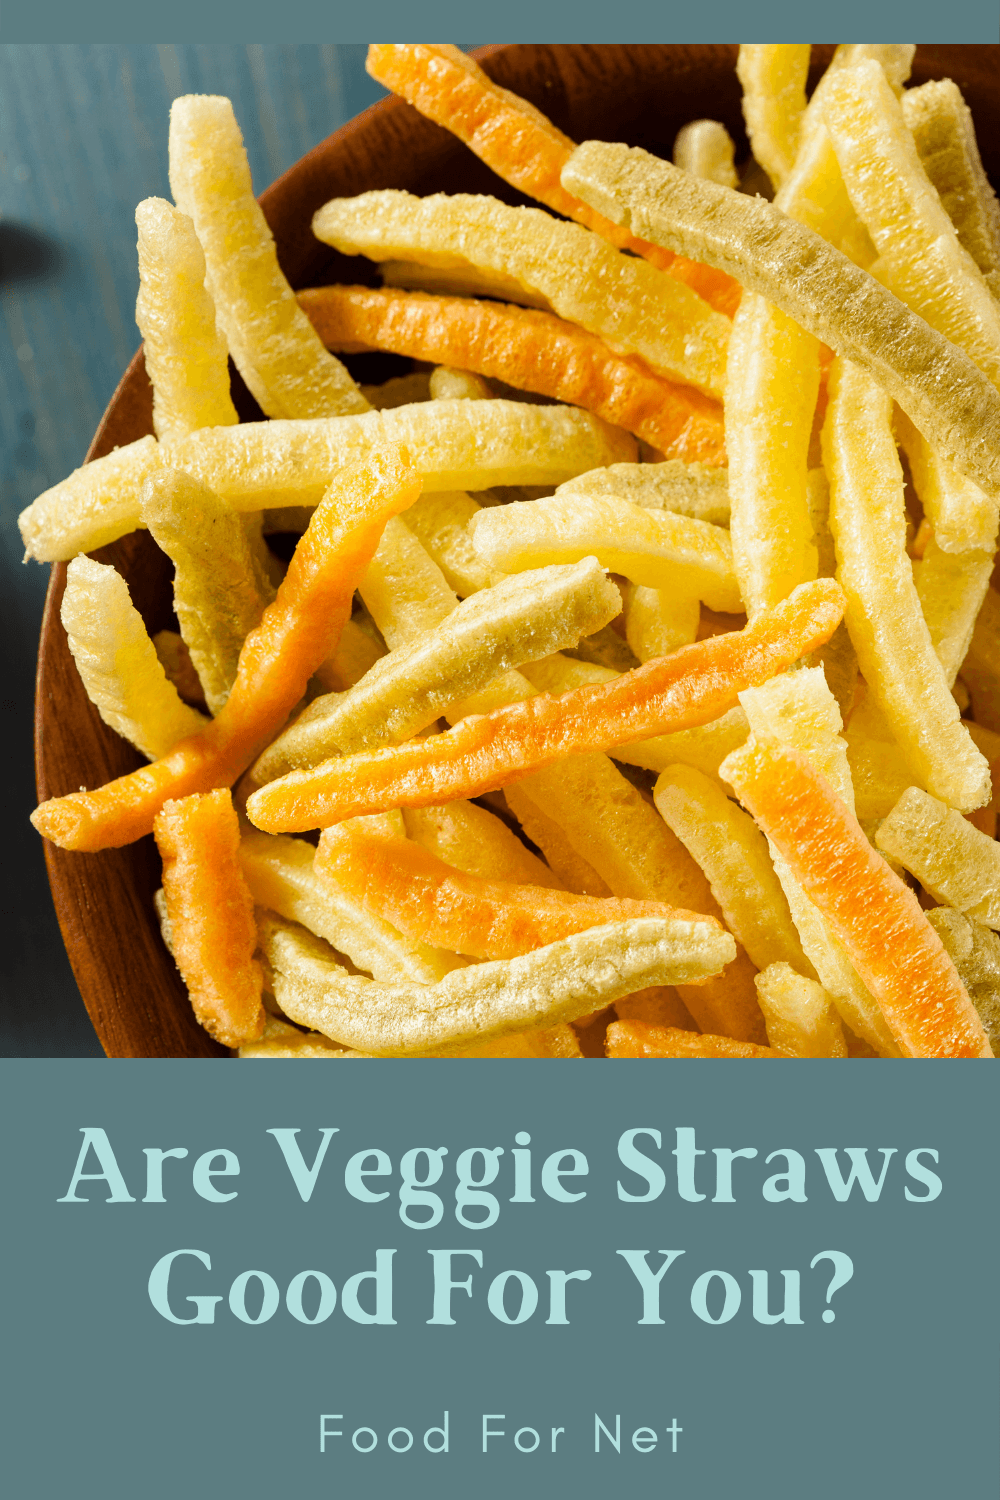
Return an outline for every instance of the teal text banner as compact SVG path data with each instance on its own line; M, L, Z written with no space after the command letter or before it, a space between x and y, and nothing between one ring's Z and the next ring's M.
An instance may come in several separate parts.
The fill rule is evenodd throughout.
M279 6L259 0L215 0L209 4L178 0L168 10L137 6L130 0L92 0L84 7L72 0L41 0L5 16L4 35L9 42L124 42L366 42L371 40L373 16L367 11L327 5L317 0L287 0ZM732 0L716 0L710 8L636 3L623 8L586 0L574 5L571 16L555 7L514 0L490 17L498 27L497 41L558 42L568 40L597 43L651 41L689 43L727 41L747 33L748 9ZM886 42L905 37L915 42L996 43L1000 30L995 0L956 0L944 14L938 0L881 0L873 5L862 0L845 0L830 17L838 34L860 40ZM816 30L815 13L790 0L766 0L753 8L751 30L759 42L799 42ZM420 8L420 30L465 34L472 11L455 0L438 0ZM413 36L413 9L397 0L384 0L373 19L380 40L395 27Z
M950 1062L845 1071L823 1061L786 1069L627 1063L612 1069L512 1062L250 1067L179 1061L110 1063L65 1060L0 1066L7 1134L5 1478L20 1500L72 1494L109 1500L291 1496L580 1497L766 1496L770 1500L994 1498L998 1482L996 1095L987 1070Z

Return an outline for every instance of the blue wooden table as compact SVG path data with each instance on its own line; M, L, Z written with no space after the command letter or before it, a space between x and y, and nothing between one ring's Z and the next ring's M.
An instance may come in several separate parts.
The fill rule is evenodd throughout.
M0 559L6 647L1 695L8 780L4 789L3 854L6 894L0 951L0 1056L102 1055L73 981L53 914L39 841L26 819L34 803L31 730L36 645L48 570L33 563L24 567L15 518L22 508L81 462L99 418L140 339L133 319L137 287L134 206L150 194L170 198L167 173L167 117L172 98L192 91L230 96L246 140L255 187L260 190L324 137L385 92L365 75L363 45L10 45L0 49L0 294L4 336L0 337L0 447L3 459Z

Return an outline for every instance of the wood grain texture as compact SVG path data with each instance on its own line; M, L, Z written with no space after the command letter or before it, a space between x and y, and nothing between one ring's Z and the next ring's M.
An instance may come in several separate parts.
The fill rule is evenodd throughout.
M160 939L151 897L158 882L158 860L151 839L126 848L87 856L46 847L49 877L63 936L85 1003L107 1053L113 1056L209 1056L223 1053L194 1022L181 981ZM745 152L733 46L510 46L483 48L477 55L491 78L529 98L572 137L620 140L668 155L676 132L690 118L707 115L722 119ZM281 263L294 289L330 281L374 280L374 269L361 260L338 255L311 237L310 223L313 212L329 198L389 186L421 194L439 191L490 192L510 203L524 202L446 132L394 97L374 105L309 153L260 197L276 239ZM36 764L40 798L98 785L141 764L138 753L103 725L81 686L58 616L66 565L53 567L41 636L36 703ZM1000 47L930 46L918 49L913 82L950 75L963 89L976 121L986 170L995 182L1000 176L1000 105L995 92ZM94 555L122 571L150 630L162 628L170 616L169 566L146 533L135 533ZM88 460L151 431L151 392L139 351L127 369L92 442ZM817 72L831 49L816 48ZM247 416L251 410L242 391L236 403Z

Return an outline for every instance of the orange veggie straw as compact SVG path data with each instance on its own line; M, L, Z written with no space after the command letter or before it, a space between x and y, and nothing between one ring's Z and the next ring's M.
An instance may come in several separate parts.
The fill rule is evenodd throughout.
M457 870L408 839L388 837L354 828L346 835L338 830L321 838L313 869L320 878L327 876L373 914L384 918L410 938L481 959L509 959L591 927L644 916L677 918L681 916L720 927L714 917L680 911L661 902L577 895L536 886L486 880Z
M46 837L64 848L89 852L130 843L152 831L154 817L168 799L232 784L275 734L304 693L309 677L335 648L351 609L353 593L378 545L387 520L418 498L421 483L403 446L390 444L364 464L345 471L331 484L300 541L275 599L244 643L233 688L223 709L206 729L174 746L161 760L96 789L45 801L32 815L32 823Z
M843 615L843 596L834 579L822 579L798 586L786 600L761 614L746 628L689 645L606 682L588 685L554 696L541 694L461 721L448 732L394 746L329 760L316 767L296 770L258 790L247 802L248 817L266 831L301 831L400 806L416 807L483 795L567 755L600 750L709 722L734 706L741 690L764 682L830 637Z
M356 286L327 286L298 293L298 301L326 346L343 352L379 349L496 378L512 386L586 408L607 421L638 435L666 458L717 465L726 463L722 406L689 386L678 384L654 373L641 359L614 354L600 338L547 312L474 299Z
M596 231L619 248L631 250L694 289L715 308L731 317L738 306L741 288L737 282L724 273L633 236L628 230L612 222L560 186L560 174L576 145L526 100L494 83L473 60L451 45L407 44L378 44L369 46L366 67L370 75L414 106L418 111L455 134L502 179L562 215Z
M913 894L869 843L856 820L827 782L799 752L776 743L751 741L723 761L722 773L789 864L792 873L821 913L880 1006L902 1053L915 1057L989 1057L993 1055L981 1023L951 961Z
M241 871L239 856L239 821L228 790L220 789L167 802L154 820L154 834L163 862L163 889L172 931L172 948L199 1023L223 1045L234 1048L260 1037L266 1020L261 1002L262 970L253 957L257 942L253 899Z
M616 1021L607 1028L606 1055L610 1058L677 1058L681 1057L716 1058L776 1058L781 1056L771 1048L716 1035L697 1034L677 1028L660 1026L639 1021Z

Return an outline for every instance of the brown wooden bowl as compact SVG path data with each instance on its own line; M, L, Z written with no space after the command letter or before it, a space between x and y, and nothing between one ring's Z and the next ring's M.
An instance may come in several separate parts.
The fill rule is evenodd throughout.
M108 1056L226 1056L195 1022L182 982L161 940L151 898L159 882L159 859L151 836L131 846L94 855L65 852L47 843L45 851L54 902L69 958L89 1014ZM573 139L621 140L669 156L677 130L690 119L707 115L724 121L745 154L734 45L670 46L508 45L481 49L477 58L493 79L532 101ZM377 277L364 259L343 257L311 236L312 213L330 198L391 186L422 195L442 190L492 193L510 203L526 203L454 138L397 98L387 98L351 121L298 162L260 197L292 287ZM40 800L103 783L144 763L133 748L104 725L83 690L59 617L67 567L52 567L40 642L36 704L36 771ZM974 113L986 170L1000 182L1000 104L994 82L1000 74L1000 46L926 46L917 50L913 82L948 76L958 81ZM122 572L151 633L169 625L172 609L169 564L146 533L136 532L93 554ZM90 446L88 461L151 432L152 395L140 348L122 378ZM259 416L238 379L233 393L243 417ZM814 48L815 75L826 65L831 48Z

